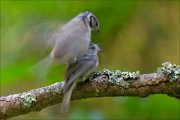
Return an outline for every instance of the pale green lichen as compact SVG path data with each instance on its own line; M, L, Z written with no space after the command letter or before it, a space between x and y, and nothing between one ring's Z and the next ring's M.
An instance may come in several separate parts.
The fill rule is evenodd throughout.
M180 82L180 66L179 66L175 64L171 64L170 62L166 62L162 64L162 67L157 68L157 73L162 73L169 76L170 78L170 82L176 81Z
M25 93L27 94L23 94L20 96L21 106L24 110L25 109L31 107L33 104L34 106L34 104L37 100L36 101L36 96L30 93Z
M109 77L109 82L114 84L119 85L125 88L129 88L130 81L131 83L132 81L130 80L134 79L137 79L139 76L139 71L134 72L130 72L126 71L127 72L122 72L119 70L111 71L107 69L105 69L104 72L105 75L106 73Z

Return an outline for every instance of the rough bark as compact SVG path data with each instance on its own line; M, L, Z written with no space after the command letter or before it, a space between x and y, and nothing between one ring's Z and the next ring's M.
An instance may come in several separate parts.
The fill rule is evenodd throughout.
M140 75L138 79L131 80L131 83L130 83L128 88L125 88L119 85L111 84L113 83L109 82L109 78L105 75L101 75L94 79L90 81L82 83L80 83L74 91L72 96L72 100L77 100L95 97L122 96L128 96L147 97L148 95L157 94L167 94L168 96L175 97L178 99L180 98L180 82L176 81L170 81L170 78L164 74L152 73L153 74L148 74ZM59 82L49 86L36 89L22 93L6 96L4 96L0 97L0 107L1 109L0 114L0 118L3 119L9 118L20 115L28 113L34 111L39 111L44 108L61 102L63 95L63 82Z

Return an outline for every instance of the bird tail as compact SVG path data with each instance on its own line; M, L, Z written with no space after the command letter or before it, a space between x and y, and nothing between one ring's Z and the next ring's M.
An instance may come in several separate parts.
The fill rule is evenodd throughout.
M30 70L31 74L36 77L36 78L40 80L44 80L47 75L53 61L52 60L51 56L50 55L48 56L42 60L38 63L31 67Z
M64 95L63 100L61 104L61 113L65 113L69 111L70 103L71 96L73 91L76 86L76 83L73 83L69 88L67 91L64 91Z

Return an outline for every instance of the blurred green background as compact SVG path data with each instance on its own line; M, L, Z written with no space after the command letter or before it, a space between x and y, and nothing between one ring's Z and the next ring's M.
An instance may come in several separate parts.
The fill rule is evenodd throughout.
M39 81L28 72L30 68L50 53L51 46L47 44L53 33L60 27L78 14L87 10L91 10L96 15L100 22L100 33L94 33L92 37L95 43L100 43L103 50L103 52L99 54L100 62L99 69L102 71L105 67L112 70L119 69L122 71L134 71L139 70L142 74L154 72L163 62L168 61L179 65L180 45L179 39L180 35L179 20L179 1L164 0L160 1L149 1L137 0L133 1L129 0L115 1L42 1L11 1L1 1L1 63L1 96L27 91L33 89L55 83L53 82L63 81L63 77L66 67L65 65L53 65L45 81ZM166 95L152 95L146 98L128 97L120 97L94 98L76 101L72 101L70 112L62 118L75 119L157 119L180 119L180 101ZM41 112L35 112L12 118L15 119L58 119L63 117L60 114L60 104L43 109Z

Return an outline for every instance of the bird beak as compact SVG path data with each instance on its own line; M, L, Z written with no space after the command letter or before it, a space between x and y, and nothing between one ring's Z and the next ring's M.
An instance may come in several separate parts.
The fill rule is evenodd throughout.
M98 52L99 50L100 52L103 51L103 50L100 45L101 44L97 43L98 48Z
M103 50L100 46L99 48L99 52L102 52Z

